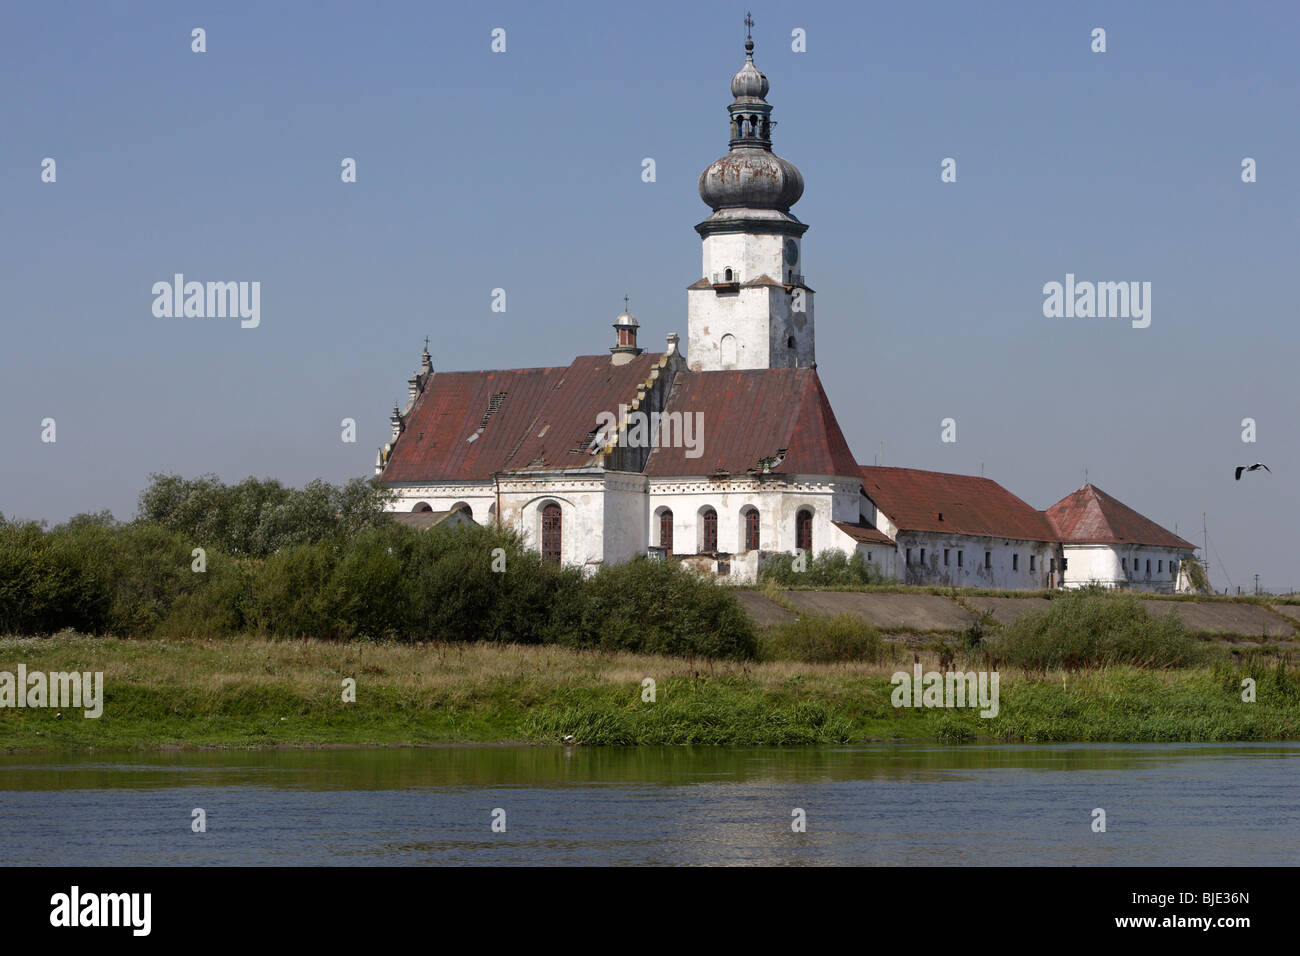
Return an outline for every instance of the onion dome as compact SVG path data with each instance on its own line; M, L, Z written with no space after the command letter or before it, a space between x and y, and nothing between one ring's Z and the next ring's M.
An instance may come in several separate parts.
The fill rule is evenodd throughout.
M754 66L752 37L748 37L745 44L746 62L731 80L732 102L728 108L730 123L729 153L709 166L701 175L698 188L701 199L714 210L740 207L757 210L776 210L785 214L801 198L804 188L803 178L796 165L772 153L771 130L775 124L770 117L772 107L764 99L770 87L767 77Z
M733 97L738 98L749 97L761 99L766 96L770 88L768 78L757 69L753 61L753 53L754 45L752 39L746 39L746 61L742 68L733 77L730 86Z

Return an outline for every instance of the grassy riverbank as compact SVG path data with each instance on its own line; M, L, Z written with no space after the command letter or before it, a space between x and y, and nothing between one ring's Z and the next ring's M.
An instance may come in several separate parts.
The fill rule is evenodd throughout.
M975 709L898 709L891 705L891 673L912 668L911 650L891 649L897 660L877 663L703 662L671 657L507 644L383 644L258 639L125 640L64 634L49 638L0 639L0 670L103 671L105 687L103 717L86 720L78 710L0 709L0 750L153 749L180 746L245 747L526 742L556 745L566 734L587 745L654 744L787 745L895 740L1128 741L1212 741L1300 739L1300 688L1271 659L1164 670L1120 666L1034 674L1002 665L999 716L982 720ZM1258 682L1258 702L1242 703L1240 683L1248 675ZM344 679L356 680L356 703L341 700ZM656 701L642 701L642 680L655 680ZM955 668L976 669L988 665L959 656ZM925 670L941 669L936 655L921 653Z

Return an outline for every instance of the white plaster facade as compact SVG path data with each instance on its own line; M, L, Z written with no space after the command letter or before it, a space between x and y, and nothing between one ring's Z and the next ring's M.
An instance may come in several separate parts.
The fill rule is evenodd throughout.
M771 476L730 478L722 481L702 477L652 478L636 473L593 470L588 473L505 475L495 482L393 484L392 511L447 510L465 506L479 525L499 522L518 531L530 547L540 548L543 507L553 502L562 509L561 563L593 571L604 563L622 563L660 547L661 513L672 511L674 556L704 554L704 512L711 508L717 515L717 549L708 552L728 568L724 576L733 583L753 583L758 572L757 554L745 551L745 513L753 509L759 515L759 552L795 552L796 524L800 510L812 514L812 553L834 548L851 552L853 543L832 523L857 521L859 488L853 480L818 476Z
M706 235L703 240L704 279L688 289L688 367L694 371L815 366L814 292L803 284L801 238L790 234L724 232Z
M1006 589L1046 589L1054 586L1053 570L1058 548L1054 543L993 537L939 534L931 532L905 532L898 535L897 544L899 559L896 579L907 584Z
M1137 545L1092 544L1066 543L1063 548L1066 565L1062 586L1068 588L1097 586L1155 593L1189 592L1194 590L1189 578L1182 570L1182 561L1193 556L1193 551Z

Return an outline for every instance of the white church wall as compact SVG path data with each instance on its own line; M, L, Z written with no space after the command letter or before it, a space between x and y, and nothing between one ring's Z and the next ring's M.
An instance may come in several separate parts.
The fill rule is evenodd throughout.
M404 512L423 510L442 511L451 510L461 504L468 507L475 522L482 525L488 524L492 521L495 498L493 482L451 483L404 483L390 486L395 493L395 497L386 507L387 511Z
M688 339L687 362L691 370L750 369L769 367L769 340L768 287L747 287L737 291L720 293L710 289L692 289L688 291ZM728 348L728 357L735 356L733 364L724 365L722 339L729 334L735 343Z
M649 485L649 543L659 545L658 513L666 507L673 511L674 553L678 555L698 553L703 537L703 510L712 506L718 517L718 552L734 554L744 551L744 511L751 506L759 512L760 550L794 552L797 512L805 508L813 512L813 554L835 546L842 533L832 525L834 521L856 522L858 486L851 480L784 478L779 479L736 478L714 481L702 478L652 479Z
M689 336L687 358L689 369L702 370L808 367L815 363L813 293L804 290L801 297L802 312L793 310L794 297L782 286L765 285L721 293L709 288L688 290ZM787 341L792 336L796 342L793 349Z
M603 514L604 522L603 535L604 539L603 558L604 563L620 563L645 555L650 542L649 503L646 477L640 474L621 472L606 472Z
M732 233L713 233L702 241L703 277L712 281L722 282L727 268L732 268L734 281L747 282L765 275L777 282L785 281L783 272L785 235L774 233ZM795 239L797 245L801 240Z

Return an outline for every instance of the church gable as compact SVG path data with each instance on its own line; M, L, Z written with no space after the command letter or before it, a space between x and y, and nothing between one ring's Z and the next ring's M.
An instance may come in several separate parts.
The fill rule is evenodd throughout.
M831 409L814 368L781 368L678 373L664 410L668 416L696 416L702 427L701 455L691 457L692 448L672 446L654 448L650 455L645 472L652 477L772 473L856 477L856 464Z
M636 399L638 389L650 375L661 356L656 353L641 353L622 365L614 365L606 356L581 356L574 361L550 390L535 419L523 433L521 442L506 465L511 470L534 469L561 469L592 466L594 456L589 453L599 431L601 414L618 415L621 405L631 405Z

